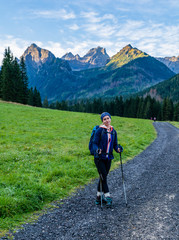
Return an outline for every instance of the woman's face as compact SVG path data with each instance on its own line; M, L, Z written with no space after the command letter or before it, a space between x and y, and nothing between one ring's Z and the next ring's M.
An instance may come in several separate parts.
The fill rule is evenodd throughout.
M109 116L105 116L104 118L103 116L103 124L108 127L109 125L110 127L111 122L111 118Z

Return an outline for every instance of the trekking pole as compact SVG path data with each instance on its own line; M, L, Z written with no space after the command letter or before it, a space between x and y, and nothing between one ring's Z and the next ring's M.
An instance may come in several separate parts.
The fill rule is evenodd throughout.
M102 192L103 194L102 189L102 181L103 179L101 171L100 173L99 165L100 157L99 152L99 148L97 151L99 159L98 162L98 168L99 176L100 186L100 190L101 204L101 210L103 206L102 201Z
M123 188L124 194L126 205L127 208L127 200L126 191L124 179L123 167L122 162L121 151L120 154L120 160L121 166L122 178Z
M101 202L101 210L103 206L102 201L102 174L100 172L100 188Z

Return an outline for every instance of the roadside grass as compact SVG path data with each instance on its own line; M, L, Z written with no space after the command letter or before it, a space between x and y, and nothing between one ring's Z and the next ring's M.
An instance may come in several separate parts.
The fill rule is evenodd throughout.
M168 122L171 124L178 128L179 128L179 122Z
M33 213L45 208L50 203L56 200L60 200L68 196L78 188L90 182L98 176L93 160L93 156L89 156L88 143L93 126L100 124L100 115L96 114L79 113L54 110L33 107L0 102L0 232L0 236L10 229L14 228L31 217ZM112 117L112 124L117 131L118 137L118 142L124 147L123 160L125 162L141 152L156 138L156 132L150 120L133 119L129 118ZM112 169L116 168L119 164L119 155L114 152L115 159L112 164Z

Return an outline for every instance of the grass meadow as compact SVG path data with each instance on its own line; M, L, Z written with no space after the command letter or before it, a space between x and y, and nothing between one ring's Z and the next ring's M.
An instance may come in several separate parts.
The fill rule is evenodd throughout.
M0 230L2 235L9 229L14 228L31 217L34 212L38 212L48 206L52 202L56 200L60 201L81 186L85 185L98 176L93 160L93 156L89 155L88 144L91 132L93 127L100 124L100 115L53 110L0 102ZM125 162L141 152L156 138L156 133L150 120L145 120L115 117L112 116L112 124L116 130L118 135L118 142L124 147L123 160ZM112 169L119 165L119 155L114 153L115 159L113 160Z
M178 128L179 128L179 122L168 122L171 124Z

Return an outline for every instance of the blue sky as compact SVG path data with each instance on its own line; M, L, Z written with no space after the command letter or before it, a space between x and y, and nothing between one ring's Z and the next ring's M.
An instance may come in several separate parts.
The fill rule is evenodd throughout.
M40 47L50 50L56 57L61 57L66 53L71 51L74 55L77 54L83 56L92 48L99 46L106 48L107 53L111 56L115 54L128 44L129 44L155 57L175 56L179 55L179 0L71 0L0 0L0 16L1 20L0 29L0 65L3 58L4 50L9 46L14 56L19 58L28 46L35 42Z

